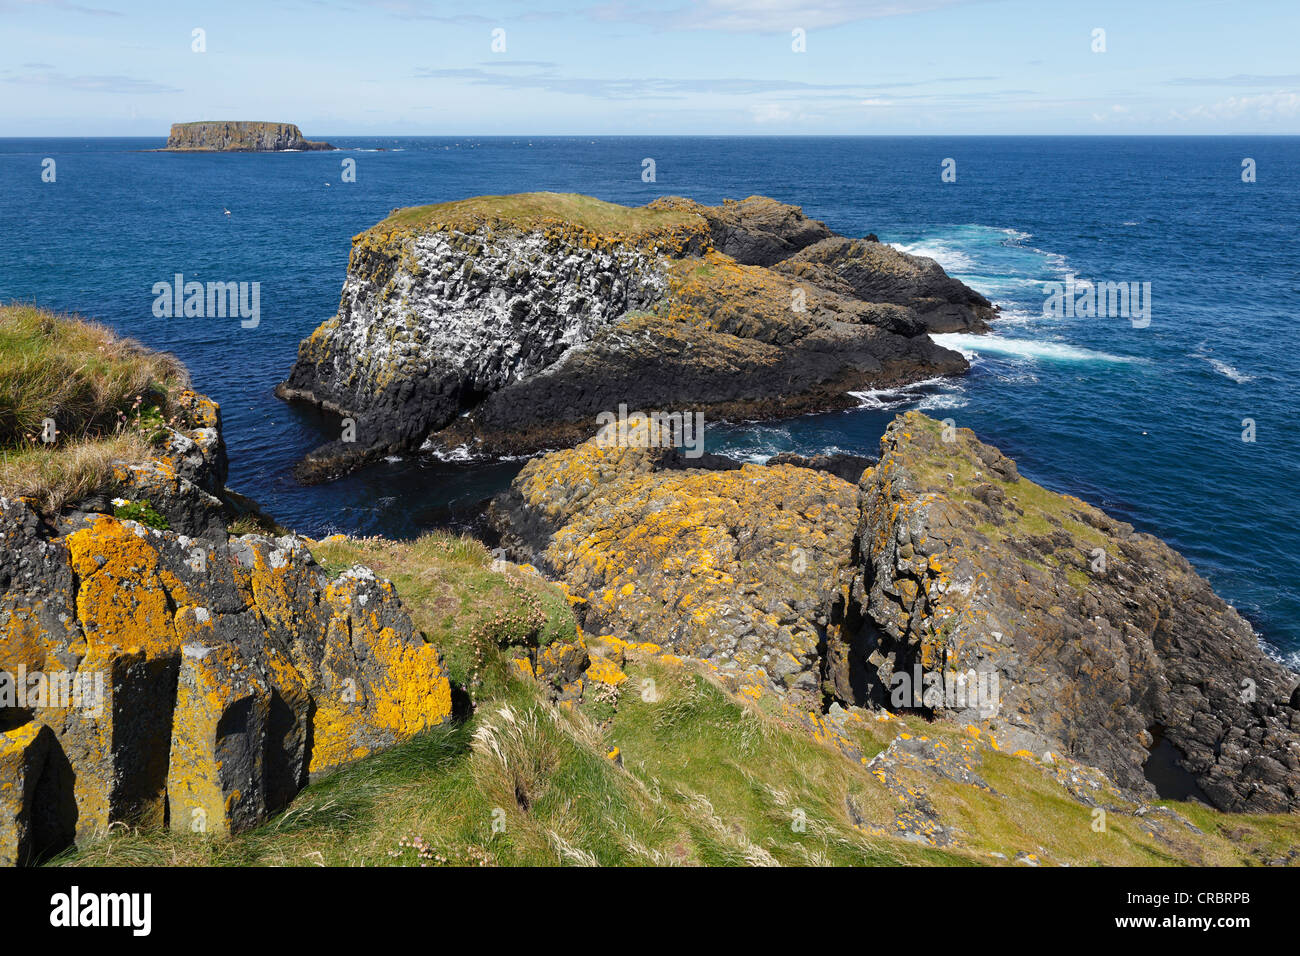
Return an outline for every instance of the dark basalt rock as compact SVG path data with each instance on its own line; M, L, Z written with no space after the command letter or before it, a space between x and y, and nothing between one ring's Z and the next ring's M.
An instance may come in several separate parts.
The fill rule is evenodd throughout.
M768 467L786 464L827 472L855 484L859 481L864 471L878 461L874 458L843 453L825 454L804 456L789 452L783 452L772 457L766 463Z
M772 266L814 243L837 236L823 222L807 218L800 208L760 196L752 196L742 200L725 200L721 206L710 207L679 197L665 197L650 204L652 208L688 209L704 218L708 225L713 248L744 265Z
M1264 654L1250 626L1170 547L1071 496L1053 494L1021 477L1011 461L964 429L949 429L917 412L896 419L882 440L882 461L862 477L853 570L847 574L827 658L828 682L845 699L887 704L896 676L928 671L993 673L999 677L1000 700L995 718L968 702L935 701L934 714L993 725L1005 749L1059 752L1100 769L1127 789L1154 795L1181 771L1196 785L1167 796L1199 795L1224 811L1278 812L1300 809L1300 715L1290 698L1297 676Z
M807 247L781 262L776 270L868 302L906 305L918 315L923 329L928 332L985 331L996 310L984 296L948 275L934 260L901 252L871 239L854 240L836 236Z

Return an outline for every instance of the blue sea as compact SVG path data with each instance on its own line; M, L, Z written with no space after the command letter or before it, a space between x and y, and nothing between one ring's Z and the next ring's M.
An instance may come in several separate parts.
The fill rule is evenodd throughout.
M163 139L0 139L0 300L21 300L93 318L185 360L199 389L221 402L231 458L230 486L258 499L280 521L310 535L335 531L402 536L471 519L484 499L505 486L522 464L394 459L324 487L299 487L289 472L299 456L334 435L333 424L272 396L295 358L298 342L336 310L352 237L399 206L532 190L578 191L629 205L676 193L709 203L760 193L793 203L850 237L871 232L905 250L930 256L1002 307L992 335L940 338L972 359L965 378L858 396L859 409L772 424L712 427L709 448L758 461L782 450L874 453L885 425L900 409L917 408L973 429L1017 460L1023 473L1050 488L1078 495L1176 546L1293 666L1300 660L1300 405L1300 334L1293 311L1300 296L1300 138L359 138L311 130L347 152L238 155L157 153ZM253 330L232 319L155 319L153 285L178 273L189 279L261 283L261 323ZM1151 283L1151 322L1143 328L1124 318L1043 317L1044 285L1073 274L1082 280ZM956 159L957 182L941 182L941 163ZM1257 182L1241 181L1245 158L1256 161ZM356 161L356 182L342 182L342 162ZM656 182L641 179L645 158L655 159ZM46 158L55 160L55 182L41 180ZM1255 441L1242 440L1250 419Z

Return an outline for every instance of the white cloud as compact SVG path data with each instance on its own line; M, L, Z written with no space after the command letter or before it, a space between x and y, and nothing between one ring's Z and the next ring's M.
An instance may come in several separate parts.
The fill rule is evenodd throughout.
M795 118L795 112L788 108L776 103L759 104L749 107L755 122L760 124L771 123L785 123Z
M1172 111L1171 116L1178 120L1198 120L1249 119L1270 120L1280 118L1291 118L1300 115L1300 93L1285 91L1245 96L1230 96L1215 103L1195 106L1189 109Z
M821 0L815 3L804 0L697 0L684 6L647 10L643 4L615 0L593 8L592 12L601 19L636 22L674 28L718 30L732 33L788 32L794 28L814 29L839 26L856 22L932 11L979 0Z

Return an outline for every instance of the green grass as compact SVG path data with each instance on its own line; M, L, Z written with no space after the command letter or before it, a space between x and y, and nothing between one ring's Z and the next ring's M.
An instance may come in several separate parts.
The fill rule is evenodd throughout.
M166 530L170 528L168 520L154 509L151 502L147 500L141 501L127 501L120 505L115 506L112 514L119 519L136 521L149 527L161 530Z
M506 570L494 570L492 555L479 540L433 531L411 542L333 537L313 544L312 553L320 564L334 575L357 563L367 566L394 583L417 627L443 652L452 680L478 696L483 680L498 688L507 664L488 652L498 647L541 647L557 640L572 640L577 630L570 605L558 587L507 564Z
M1206 833L1200 836L1157 814L1167 837L1153 837L1136 817L1112 812L1105 833L1093 830L1091 810L1075 801L1034 762L985 750L978 770L994 793L913 771L900 772L906 787L926 794L945 824L958 827L962 848L937 849L857 829L849 805L871 823L888 825L902 804L865 767L797 726L736 699L694 671L649 660L625 665L629 677L610 720L595 721L591 702L571 711L548 704L535 683L503 667L497 692L464 721L438 727L314 782L281 814L252 830L229 839L123 828L55 858L50 865L471 865L964 865L1010 863L1018 852L1036 853L1046 865L1145 865L1262 863L1285 855L1295 844L1296 822L1289 818L1223 814L1192 804L1173 805ZM879 749L900 730L899 722L866 723L857 742ZM962 736L955 727L908 718L905 727L955 744Z
M113 461L147 458L151 445L166 434L165 418L171 394L189 383L185 369L175 357L149 351L99 325L27 305L0 305L0 495L32 498L41 509L53 513L69 502L106 488L110 481ZM43 441L46 420L53 420L56 441Z
M13 447L21 443L38 441L44 419L52 418L63 438L97 437L116 430L122 415L130 415L139 395L145 408L165 404L169 391L188 382L184 367L172 355L150 352L129 339L120 338L102 326L27 305L0 306L0 446Z
M535 192L500 196L482 196L451 202L396 210L372 229L379 231L389 231L395 229L418 231L429 226L445 225L460 229L470 229L482 224L506 224L527 230L555 220L572 223L592 232L635 236L699 223L698 217L691 213L677 210L628 207L573 193Z

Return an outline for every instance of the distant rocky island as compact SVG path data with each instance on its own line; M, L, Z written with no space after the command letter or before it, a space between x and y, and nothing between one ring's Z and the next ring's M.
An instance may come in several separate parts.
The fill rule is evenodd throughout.
M172 124L166 147L166 151L261 152L288 151L322 151L336 149L329 143L306 140L296 124L246 121L200 121Z

